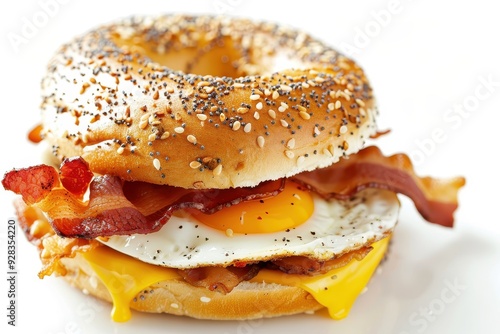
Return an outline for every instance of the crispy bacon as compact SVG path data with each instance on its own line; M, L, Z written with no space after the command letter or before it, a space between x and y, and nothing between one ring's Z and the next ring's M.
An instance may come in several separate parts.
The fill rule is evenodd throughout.
M285 180L267 181L253 188L218 189L197 190L150 184L142 182L123 182L120 178L107 175L96 177L91 181L88 202L82 202L78 190L76 195L61 185L57 171L52 167L42 165L20 170L15 170L6 174L2 182L5 188L22 195L26 203L34 204L47 214L55 231L60 235L67 237L94 238L99 236L126 235L137 233L151 233L160 229L169 219L174 211L185 208L193 208L206 213L212 213L226 207L245 201L275 196L284 189ZM391 190L406 195L412 199L422 216L430 222L451 227L453 223L453 213L457 207L457 193L466 181L461 177L445 180L417 176L408 157L401 153L386 158L377 147L369 147L329 167L295 175L293 179L326 198L348 199L359 191L371 187ZM76 175L88 175L80 163Z
M281 180L264 182L254 188L246 188L215 190L206 190L184 189L168 186L162 186L139 182L124 182L118 177L106 175L95 177L91 183L88 202L82 202L78 194L74 194L63 187L51 187L51 192L43 192L44 196L36 195L36 201L30 201L47 214L56 233L61 236L91 239L100 236L125 235L140 233L151 233L160 229L169 219L174 211L185 208L194 208L206 213L212 213L225 207L237 204L243 201L266 198L276 195L283 190L285 180ZM53 167L46 166L42 169L39 166L23 170L20 177L20 171L8 172L4 180L11 180L15 176L29 180L39 178L37 173L52 170L51 176L55 177L58 183L58 175ZM31 182L32 188L22 187L16 177L15 182L4 182L4 187L19 194L26 195L37 194L41 191L35 191L37 186L42 187L44 183L35 183Z
M220 267L203 267L178 271L185 281L193 285L193 286L204 287L210 290L225 294L229 293L235 287L241 282L245 280L249 280L258 274L261 265L255 264L247 265L243 267L237 267L231 266L226 268Z
M2 184L6 190L10 190L21 195L26 204L30 205L38 202L47 196L54 188L59 186L60 182L58 172L53 167L45 165L39 165L28 168L10 171L3 177Z
M354 259L361 261L372 249L372 247L362 247L362 248L349 252L328 261L320 261L303 256L292 256L267 262L267 266L271 269L277 269L288 274L314 275L323 274L334 269L342 267L346 265Z
M93 177L93 174L90 170L87 162L83 158L79 157L75 157L64 160L60 168L60 179L63 186L68 190L75 195L80 196L84 195Z
M437 179L429 177L418 177L415 173L411 162L406 154L397 154L387 157L375 146L370 146L329 167L295 175L294 179L326 198L348 199L358 192L366 188L375 188L386 189L403 194L412 199L417 209L424 219L432 223L452 228L454 220L453 214L458 206L457 192L465 183L465 179L461 177L446 179Z

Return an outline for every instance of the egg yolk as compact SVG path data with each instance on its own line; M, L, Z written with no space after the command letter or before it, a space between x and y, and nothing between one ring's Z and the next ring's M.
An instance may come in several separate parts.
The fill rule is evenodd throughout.
M287 181L283 191L276 196L264 199L247 201L223 209L212 214L205 214L198 211L191 213L195 218L202 223L216 229L231 233L266 233L282 231L298 226L305 222L312 215L314 208L314 204L312 196L308 191L292 181Z

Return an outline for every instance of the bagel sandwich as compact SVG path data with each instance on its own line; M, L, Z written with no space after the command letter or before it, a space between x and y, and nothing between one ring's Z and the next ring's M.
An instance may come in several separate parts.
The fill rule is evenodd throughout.
M44 164L9 171L2 180L3 187L20 195L15 201L18 222L29 240L38 247L43 265L39 277L58 274L83 291L113 303L112 320L123 322L131 318L131 309L145 312L166 313L204 319L230 320L282 316L326 308L333 319L346 318L358 295L363 291L385 254L399 217L399 193L412 199L419 213L429 222L451 227L463 178L438 179L417 176L406 154L384 155L378 147L366 144L380 134L376 124L378 112L371 86L358 64L304 32L271 23L206 16L166 15L156 17L132 17L96 28L63 45L49 62L42 84L41 124L29 136L50 151Z

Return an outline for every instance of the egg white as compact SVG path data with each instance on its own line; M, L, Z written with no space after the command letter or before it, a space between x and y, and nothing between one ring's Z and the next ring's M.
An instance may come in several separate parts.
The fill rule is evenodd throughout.
M306 256L320 260L327 260L381 239L393 230L396 224L400 206L397 195L390 191L367 189L357 194L355 198L348 201L332 200L327 201L314 195L314 210L312 216L304 223L294 228L279 232L255 234L230 234L207 226L188 215L172 217L158 232L150 234L138 234L127 236L114 236L101 242L116 250L145 262L162 266L184 269L206 266L227 266L239 261L262 261L287 256Z

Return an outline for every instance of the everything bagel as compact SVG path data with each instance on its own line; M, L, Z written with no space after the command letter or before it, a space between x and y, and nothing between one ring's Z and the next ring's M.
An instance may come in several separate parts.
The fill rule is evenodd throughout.
M409 158L402 153L386 157L377 146L364 147L365 141L377 132L375 121L377 114L372 91L362 70L352 61L304 33L278 25L239 19L169 15L157 17L136 17L101 26L62 46L51 60L42 84L42 140L51 148L55 166L43 164L10 171L3 177L3 187L22 196L16 203L18 221L27 238L38 247L43 266L38 276L59 275L90 295L113 302L112 319L125 322L131 318L131 309L209 319L249 319L287 315L326 308L333 319L344 319L385 255L398 220L399 206L398 193L411 198L422 217L432 223L452 227L458 192L466 180L460 177L447 180L416 176Z
M352 61L304 33L273 24L226 18L181 16L131 18L97 28L63 46L50 62L49 70L42 83L42 135L59 161L72 156L83 156L95 173L116 175L126 180L137 180L186 188L222 188L252 186L266 180L271 180L330 165L341 157L357 152L368 137L376 132L375 120L376 110L371 89L361 68Z

